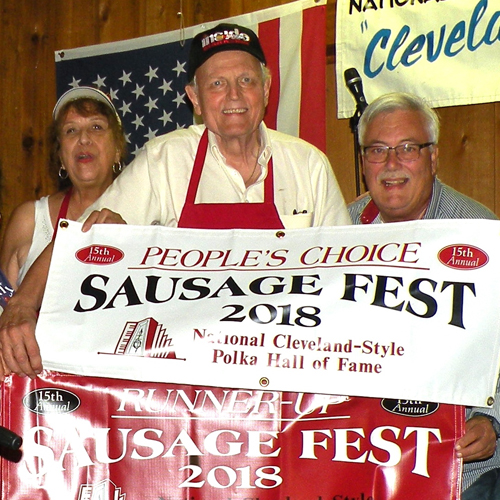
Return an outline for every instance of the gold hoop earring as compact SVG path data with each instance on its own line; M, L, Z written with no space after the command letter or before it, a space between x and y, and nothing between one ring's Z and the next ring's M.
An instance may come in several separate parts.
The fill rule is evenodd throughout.
M62 166L59 169L58 175L61 180L65 180L67 179L69 175L66 169Z
M122 172L123 168L122 162L120 161L115 163L114 162L112 169L114 174L118 174Z

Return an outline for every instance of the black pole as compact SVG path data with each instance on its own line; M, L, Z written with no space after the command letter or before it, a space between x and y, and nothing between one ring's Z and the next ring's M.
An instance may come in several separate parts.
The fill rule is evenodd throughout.
M356 105L356 109L354 114L350 120L350 125L354 138L355 175L356 183L356 197L360 196L361 192L361 179L360 166L362 158L361 157L361 150L359 142L358 124L362 114L368 106L366 99L363 92L363 87L361 78L356 68L350 68L344 71L344 79L347 87L355 99Z
M361 150L359 142L358 125L362 113L357 106L355 113L350 119L350 127L354 137L354 158L356 190L356 197L360 196L361 192L361 171L360 167L361 163Z

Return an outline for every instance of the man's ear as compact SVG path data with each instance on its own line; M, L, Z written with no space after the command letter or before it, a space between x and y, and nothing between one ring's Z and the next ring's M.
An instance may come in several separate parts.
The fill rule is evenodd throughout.
M439 149L437 145L433 145L435 146L432 146L431 159L431 171L433 176L435 176L437 172Z
M269 76L264 83L264 92L265 106L267 106L269 101L270 90L271 84L271 77L269 74Z
M364 177L365 174L365 162L364 155L360 155L361 161L361 170Z
M201 115L201 108L199 104L198 96L193 85L187 85L185 86L185 90L193 106L193 109L196 115Z

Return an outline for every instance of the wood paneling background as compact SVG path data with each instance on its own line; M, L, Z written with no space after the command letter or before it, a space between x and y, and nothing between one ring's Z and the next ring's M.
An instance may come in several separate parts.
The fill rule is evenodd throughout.
M29 199L34 199L54 191L54 184L47 174L46 130L55 100L55 76L54 51L154 34L179 28L178 12L182 6L186 26L202 23L286 3L291 0L41 0L0 0L0 111L2 119L0 130L0 212L5 220L17 204ZM496 174L500 167L500 102L480 105L444 108L438 110L442 120L439 174L443 181L483 203L500 215L500 180ZM355 198L355 184L352 136L348 121L336 119L334 35L336 0L328 0L328 38L326 50L328 55L328 125L328 154L347 202Z

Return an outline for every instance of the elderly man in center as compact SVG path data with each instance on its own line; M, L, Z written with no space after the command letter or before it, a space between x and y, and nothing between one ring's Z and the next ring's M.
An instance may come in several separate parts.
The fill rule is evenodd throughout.
M392 93L381 96L369 105L360 119L358 129L362 154L363 175L369 191L347 206L354 224L371 224L408 221L420 219L497 219L494 213L481 204L442 183L436 176L438 159L439 117L420 97L403 93ZM462 489L462 500L495 500L500 498L500 452L496 444L500 434L500 394L498 390L494 408L468 408L465 434L456 443L457 455L465 460Z
M223 24L198 34L193 40L189 55L187 93L197 114L203 119L204 124L178 130L152 140L85 215L94 210L83 225L85 231L94 223L158 224L173 227L217 229L245 228L262 229L297 228L326 225L345 225L351 223L342 195L328 160L318 149L302 140L268 129L262 121L268 101L271 79L260 43L254 32L244 27L231 24ZM42 369L42 362L34 334L36 320L46 282L52 249L50 245L33 266L0 318L0 341L6 374L10 371L35 378Z
M153 139L127 170L127 176L111 187L93 208L107 208L119 213L128 224L159 224L172 227L235 228L291 228L327 225L351 224L343 199L327 157L314 147L299 139L267 128L263 119L269 96L271 78L261 46L254 32L241 26L222 24L195 37L190 52L186 91L196 114L202 117L203 123ZM105 211L93 216L90 222L101 222L113 216Z

